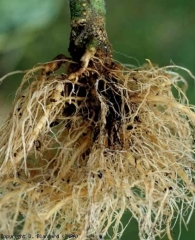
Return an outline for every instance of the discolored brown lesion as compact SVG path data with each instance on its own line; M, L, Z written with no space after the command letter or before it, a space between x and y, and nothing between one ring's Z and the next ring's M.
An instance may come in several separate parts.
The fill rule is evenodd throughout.
M53 73L60 68L62 64L66 62L68 60L70 60L70 58L65 56L64 54L60 54L58 55L54 58L53 58L51 62L44 64L44 66L42 70L42 74L49 75L52 73Z
M82 57L86 51L93 47L96 51L95 52L95 56L100 58L105 62L112 58L112 49L108 39L107 33L105 29L105 8L103 0L91 1L93 0L84 1L81 0L77 1L70 1L71 15L71 30L70 37L69 52L73 60L79 62Z
M92 46L96 47L96 52L95 56L96 56L107 61L112 58L112 50L105 29L104 19L100 17L89 16L87 19L79 20L74 20L71 24L71 31L70 40L69 51L71 56L74 61L79 61L84 54L86 50Z

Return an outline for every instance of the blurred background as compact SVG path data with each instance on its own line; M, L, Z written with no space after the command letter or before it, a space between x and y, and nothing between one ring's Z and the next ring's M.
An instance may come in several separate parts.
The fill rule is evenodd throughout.
M135 65L141 65L145 63L145 59L150 59L152 63L162 66L175 64L187 68L195 75L195 33L194 29L195 23L195 1L191 0L150 0L146 1L142 0L106 0L107 12L107 31L114 50L114 58L120 62ZM38 63L50 61L57 55L61 53L68 55L68 51L70 26L70 18L68 0L33 0L29 1L19 0L0 0L0 77L7 73L12 71L29 69ZM0 121L5 115L8 112L16 90L20 83L22 75L11 76L0 85ZM188 226L188 232L183 225L180 240L195 240L195 215L193 215L192 220ZM138 240L137 223L133 220L126 230L122 239L129 239ZM184 71L182 74L188 80L189 88L187 94L191 103L195 104L195 83ZM172 232L174 239L177 239L180 233L178 225ZM124 217L124 222L129 222L130 214L126 213Z

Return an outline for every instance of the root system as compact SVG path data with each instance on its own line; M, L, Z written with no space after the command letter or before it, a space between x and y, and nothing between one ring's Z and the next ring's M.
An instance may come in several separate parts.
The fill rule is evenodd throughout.
M153 67L150 62L145 68L129 69L122 65L115 62L105 66L98 58L92 57L84 67L67 59L37 66L26 73L18 90L8 120L0 127L0 162L1 166L0 175L0 234L25 234L30 233L36 239L37 234L60 235L60 239L67 234L74 234L80 239L101 239L106 236L113 239L119 239L125 228L122 224L121 219L125 211L129 210L138 223L139 229L139 236L141 240L152 239L166 235L171 239L171 230L178 218L185 224L188 222L194 208L195 180L194 139L195 107L190 106L184 93L180 87L181 83L185 86L186 82L181 76L165 67L161 68ZM57 68L65 69L63 65L67 65L65 73L57 73ZM173 87L177 91L176 98L172 94Z

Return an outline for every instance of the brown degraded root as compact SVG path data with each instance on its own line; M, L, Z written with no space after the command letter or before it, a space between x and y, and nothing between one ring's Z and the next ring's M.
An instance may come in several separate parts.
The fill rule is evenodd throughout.
M164 68L155 68L149 64L148 68L129 69L119 64L114 63L110 66L104 66L99 59L93 58L87 66L80 71L75 63L71 63L66 74L39 74L44 65L28 71L25 75L19 88L8 120L1 126L0 143L1 178L0 189L0 230L2 234L25 233L36 234L77 234L79 239L85 239L89 237L97 239L109 234L108 230L112 224L112 239L120 238L125 226L122 226L121 218L125 210L129 209L133 216L138 222L140 239L153 239L157 236L162 237L166 232L170 240L172 227L177 219L181 218L184 223L189 222L186 214L190 215L194 208L194 195L195 191L194 182L194 126L195 120L194 107L189 105L183 92L178 86L179 82L186 83L179 75ZM172 93L173 86L177 91L179 99L175 99Z

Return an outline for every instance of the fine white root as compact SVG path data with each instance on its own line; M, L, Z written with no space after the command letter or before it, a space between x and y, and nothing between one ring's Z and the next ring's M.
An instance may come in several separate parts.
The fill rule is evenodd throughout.
M67 70L68 74L58 74L54 72L61 66L49 63L33 68L26 73L16 94L10 115L0 128L0 234L22 234L29 233L36 236L37 233L58 235L62 239L65 234L74 234L80 239L100 239L107 235L112 239L119 239L127 226L122 225L121 219L125 211L129 211L138 223L140 240L154 240L158 237L162 238L166 234L169 240L172 240L171 232L176 221L182 222L186 225L189 221L194 209L195 199L195 179L194 140L195 106L190 106L183 90L179 87L182 83L185 89L186 81L176 73L168 71L169 67L161 68L155 68L149 61L149 66L134 70L113 62L111 67L104 66L102 60L94 57L95 49L87 49L81 60L83 66L76 72L71 72L73 65ZM178 98L177 101L172 93L172 88L176 89ZM66 58L58 61L66 62Z

